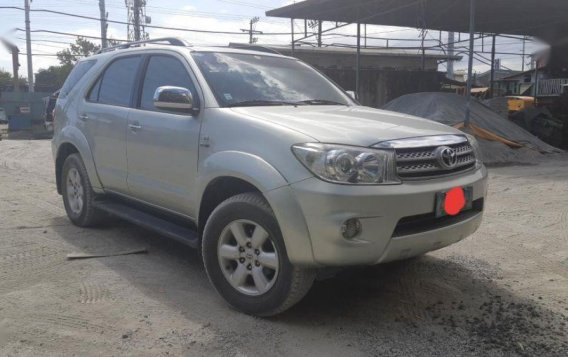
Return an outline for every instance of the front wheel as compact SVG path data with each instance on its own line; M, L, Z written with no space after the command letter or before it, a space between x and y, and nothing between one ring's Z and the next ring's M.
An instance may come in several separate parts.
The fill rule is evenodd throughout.
M227 199L214 210L207 222L204 232L202 251L205 267L211 283L225 300L235 308L246 313L261 316L270 316L285 311L303 298L310 288L315 276L314 271L295 267L289 262L279 226L270 207L263 197L257 193L245 193Z

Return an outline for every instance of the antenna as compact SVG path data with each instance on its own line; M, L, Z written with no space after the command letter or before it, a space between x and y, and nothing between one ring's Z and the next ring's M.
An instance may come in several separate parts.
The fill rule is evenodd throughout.
M145 0L125 0L125 4L127 9L128 15L128 41L136 41L147 40L149 37L145 30L145 25L151 23L151 18L146 16L146 9L145 9L147 1Z

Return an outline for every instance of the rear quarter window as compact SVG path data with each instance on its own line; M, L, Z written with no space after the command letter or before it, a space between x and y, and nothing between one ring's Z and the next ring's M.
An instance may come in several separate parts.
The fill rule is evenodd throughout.
M62 88L61 89L59 97L66 97L76 85L94 65L96 62L96 60L89 60L87 61L83 61L78 63L73 69L67 78Z

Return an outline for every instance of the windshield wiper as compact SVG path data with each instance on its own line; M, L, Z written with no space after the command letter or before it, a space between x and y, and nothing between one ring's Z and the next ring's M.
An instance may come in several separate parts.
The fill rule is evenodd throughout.
M338 105L347 106L347 104L325 99L308 99L310 100L305 100L297 102L295 102L299 104L310 105Z
M238 107L259 106L279 106L292 105L296 106L301 104L303 103L289 102L285 101L265 100L247 100L249 101L245 101L234 103L227 105L227 107Z

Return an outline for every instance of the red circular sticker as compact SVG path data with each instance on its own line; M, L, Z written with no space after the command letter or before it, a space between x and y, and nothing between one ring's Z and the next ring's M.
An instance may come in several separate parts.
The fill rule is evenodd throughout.
M464 208L466 203L465 198L464 190L460 187L456 187L447 192L445 196L444 205L445 212L449 215L454 216L460 213L460 211Z

